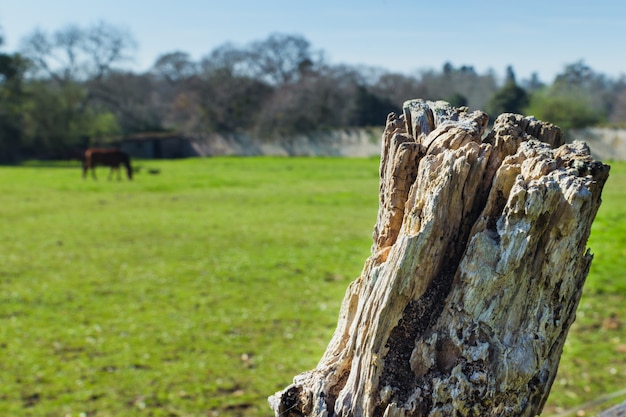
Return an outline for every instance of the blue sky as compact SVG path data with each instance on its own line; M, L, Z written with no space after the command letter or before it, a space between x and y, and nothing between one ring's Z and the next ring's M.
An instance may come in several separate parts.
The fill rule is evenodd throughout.
M519 79L524 79L537 72L541 80L548 82L567 65L582 59L593 69L614 78L626 73L626 3L622 0L533 0L523 1L493 0L412 0L307 0L236 0L178 0L99 0L3 0L0 4L0 23L5 39L4 52L17 52L22 38L37 28L50 32L70 24L86 26L102 20L129 30L138 44L135 62L128 67L138 72L148 69L160 54L179 50L188 53L197 60L226 41L242 46L252 41L262 40L274 32L302 35L311 42L313 49L323 50L331 64L369 65L407 74L426 69L440 69L446 61L458 66L471 65L480 73L492 69L502 77L507 65L512 65Z

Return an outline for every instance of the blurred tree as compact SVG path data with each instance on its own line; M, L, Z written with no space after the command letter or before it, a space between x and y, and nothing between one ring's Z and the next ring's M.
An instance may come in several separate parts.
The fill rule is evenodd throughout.
M353 115L353 101L356 87L362 80L360 74L352 68L344 66L324 66L302 78L299 82L283 86L279 89L275 90L264 105L259 116L257 131L262 137L268 137L274 135L280 135L284 136L350 126L349 120Z
M585 64L583 60L580 60L574 63L566 65L563 72L557 75L554 81L554 88L567 88L575 86L582 88L590 86L596 77L596 75L590 67Z
M190 58L189 54L181 51L172 52L164 54L158 57L153 67L153 71L159 76L171 83L174 84L181 82L190 78L197 74L197 65Z
M23 130L23 116L25 96L23 86L23 79L24 73L27 68L27 62L18 54L10 54L0 53L0 162L13 162L17 160L22 146ZM3 39L0 35L0 46L2 45Z
M512 66L508 67L504 84L500 86L492 70L480 75L471 65L455 66L447 61L439 71L430 70L410 75L391 73L381 68L326 64L321 52L312 50L310 43L303 36L274 33L265 39L239 47L230 43L222 44L196 63L186 52L174 51L160 55L149 72L138 74L119 69L135 47L133 39L125 30L103 23L88 27L68 26L50 34L37 30L22 41L24 56L0 54L0 124L4 130L0 139L6 145L9 136L30 149L43 149L56 152L80 143L86 135L104 140L105 136L146 131L178 130L199 135L209 132L249 132L263 137L384 123L388 111L398 111L404 101L412 98L443 99L457 106L488 110L492 114L504 112L522 113L525 106L538 117L554 122L565 128L607 120L617 123L626 120L626 80L615 82L595 72L582 61L566 66L549 87L542 83L536 74L518 85Z
M254 127L259 111L273 91L273 87L258 79L238 74L220 65L211 65L205 60L202 65L203 69L199 77L194 79L187 89L178 94L175 103L177 103L179 118L181 114L181 103L186 103L185 109L189 110L185 120L178 119L176 123L186 125L188 129L193 127L194 132L239 132L248 130ZM188 123L192 117L196 122ZM196 116L195 111L200 111Z
M22 53L33 62L33 76L37 78L45 77L50 78L60 84L74 82L98 80L113 70L114 66L130 59L129 53L136 48L136 44L130 33L118 27L103 22L98 23L85 29L75 25L67 26L51 34L46 33L38 29L22 40Z
M594 71L581 60L565 66L564 71L556 76L550 90L553 95L564 97L572 97L573 99L585 101L589 107L593 108L601 117L606 119L611 111L611 108L614 97L613 89L614 83L605 76Z
M251 77L253 76L249 61L249 57L247 49L238 48L230 42L217 47L201 60L200 67L202 73L213 73L217 72L226 73L232 76L246 76Z
M88 136L94 139L98 143L102 143L108 138L119 135L121 131L116 118L112 112L105 111L101 111L94 114L90 117L90 121L87 132Z
M176 53L163 56L158 60L153 70L158 76L157 80L160 101L165 103L165 114L162 119L165 128L185 131L190 134L203 134L209 132L237 132L252 129L257 121L257 116L264 101L272 91L272 87L260 79L252 76L250 56L246 48L240 49L228 42L216 48L197 63L192 62L186 54ZM169 78L168 85L164 86L158 80Z
M549 87L542 90L537 91L531 95L530 103L526 110L526 114L532 115L539 119L555 124L565 131L572 129L586 127L595 125L604 119L601 112L589 105L587 97L570 94L554 94Z
M29 93L33 100L29 105L26 119L29 124L27 131L32 136L30 140L31 144L46 148L49 153L56 154L63 153L64 149L82 144L82 138L91 130L90 124L97 115L98 106L91 106L96 99L104 99L111 94L105 90L105 78L114 71L115 66L127 60L130 52L135 46L134 40L126 30L101 22L84 29L75 25L69 25L51 34L37 30L22 40L22 50L24 55L33 64L30 68Z
M454 93L453 95L444 99L446 101L455 107L462 107L467 106L468 102L467 98L461 94L459 93Z
M108 74L97 85L92 87L92 93L94 97L92 104L102 111L114 114L121 133L126 134L149 131L161 131L165 129L164 124L167 119L169 106L173 96L170 91L174 88L169 83L150 74L137 74L130 72L115 71Z
M507 67L505 82L502 88L495 93L486 105L485 110L492 118L494 120L499 115L503 113L513 113L522 114L529 103L529 98L527 93L524 89L517 85L513 67Z
M626 76L624 76L615 83L614 92L614 98L609 116L609 119L611 123L624 127L626 127Z
M394 112L399 115L402 111L401 104L394 104L388 99L380 96L372 92L365 85L356 85L353 97L353 103L348 122L350 126L378 126L384 124L389 113Z
M522 87L529 93L531 93L545 87L545 83L542 82L539 78L538 74L535 72L531 74L531 78L522 82Z
M433 70L425 71L421 73L419 79L422 86L423 98L433 100L439 100L449 98L453 98L456 94L465 97L467 106L472 109L484 109L487 102L498 89L495 75L491 72L484 75L479 75L472 66L464 65L459 68L455 68L452 64L446 62L441 73Z
M515 73L513 67L510 65L506 67L505 74L505 80L504 84L517 84Z
M423 97L427 97L427 87L415 77L394 73L387 72L380 75L369 87L375 94L387 100L397 106L401 106L406 100ZM384 119L380 124L384 123Z
M25 137L23 141L29 151L40 157L62 156L67 148L78 145L80 136L86 132L87 127L87 116L77 117L76 107L85 100L86 91L79 84L66 84L62 86L54 85L52 81L46 80L31 80L26 87L28 100L24 108ZM79 112L84 113L84 107Z
M610 109L614 100L612 90L613 84L605 76L596 73L581 60L572 64L566 65L563 72L557 75L552 85L536 91L531 96L530 103L526 112L540 119L551 122L566 130L591 126L607 120Z
M318 60L312 51L309 41L299 35L293 35L274 33L265 40L252 43L247 50L248 63L253 77L267 81L278 86L296 82L300 79L304 72L312 70L316 65Z

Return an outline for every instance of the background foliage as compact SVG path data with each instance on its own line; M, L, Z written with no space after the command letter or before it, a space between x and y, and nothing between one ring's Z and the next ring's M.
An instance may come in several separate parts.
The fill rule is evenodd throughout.
M315 50L308 40L299 35L275 33L246 45L223 44L196 61L183 51L164 52L155 62L151 70L144 73L134 73L123 68L137 47L131 33L105 22L86 27L70 25L51 33L35 30L23 40L20 52L15 54L0 53L0 162L10 162L29 157L50 158L69 157L79 148L114 141L121 136L142 132L177 131L193 137L213 132L227 133L243 132L260 139L339 128L382 125L390 111L397 111L405 100L415 98L447 100L455 105L488 111L494 119L501 111L530 114L568 129L601 123L624 124L626 120L626 78L610 79L594 71L581 61L567 65L551 84L545 84L535 76L518 82L512 67L507 68L504 79L499 79L494 72L478 74L472 66L445 64L441 70L424 70L411 75L394 73L379 68L332 65L325 60L323 51Z

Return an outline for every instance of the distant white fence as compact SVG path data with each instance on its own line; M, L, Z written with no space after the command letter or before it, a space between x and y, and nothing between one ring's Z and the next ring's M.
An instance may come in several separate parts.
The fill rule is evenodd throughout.
M381 139L383 128L371 128L336 130L263 140L243 134L210 134L203 137L194 137L191 141L196 154L202 156L234 155L241 156L267 155L276 156L330 156L353 157L367 157L380 155Z
M195 156L218 156L222 155L243 156L265 155L276 156L330 156L353 157L379 157L383 127L355 129L343 129L262 140L245 134L209 134L200 136L176 134L160 135L147 135L123 140L120 146L134 157L149 158L175 158ZM626 129L588 128L570 131L569 138L587 142L595 159L603 161L626 160Z
M572 139L581 140L587 142L595 159L603 161L622 161L626 160L626 129L596 128L587 128L583 129L572 130L568 136Z

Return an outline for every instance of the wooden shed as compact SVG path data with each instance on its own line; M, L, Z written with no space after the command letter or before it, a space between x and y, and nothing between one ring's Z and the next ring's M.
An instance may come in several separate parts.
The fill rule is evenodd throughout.
M125 137L120 140L120 148L135 158L158 159L168 159L200 156L192 144L192 140L179 133L165 132L158 132L156 133L143 133Z

